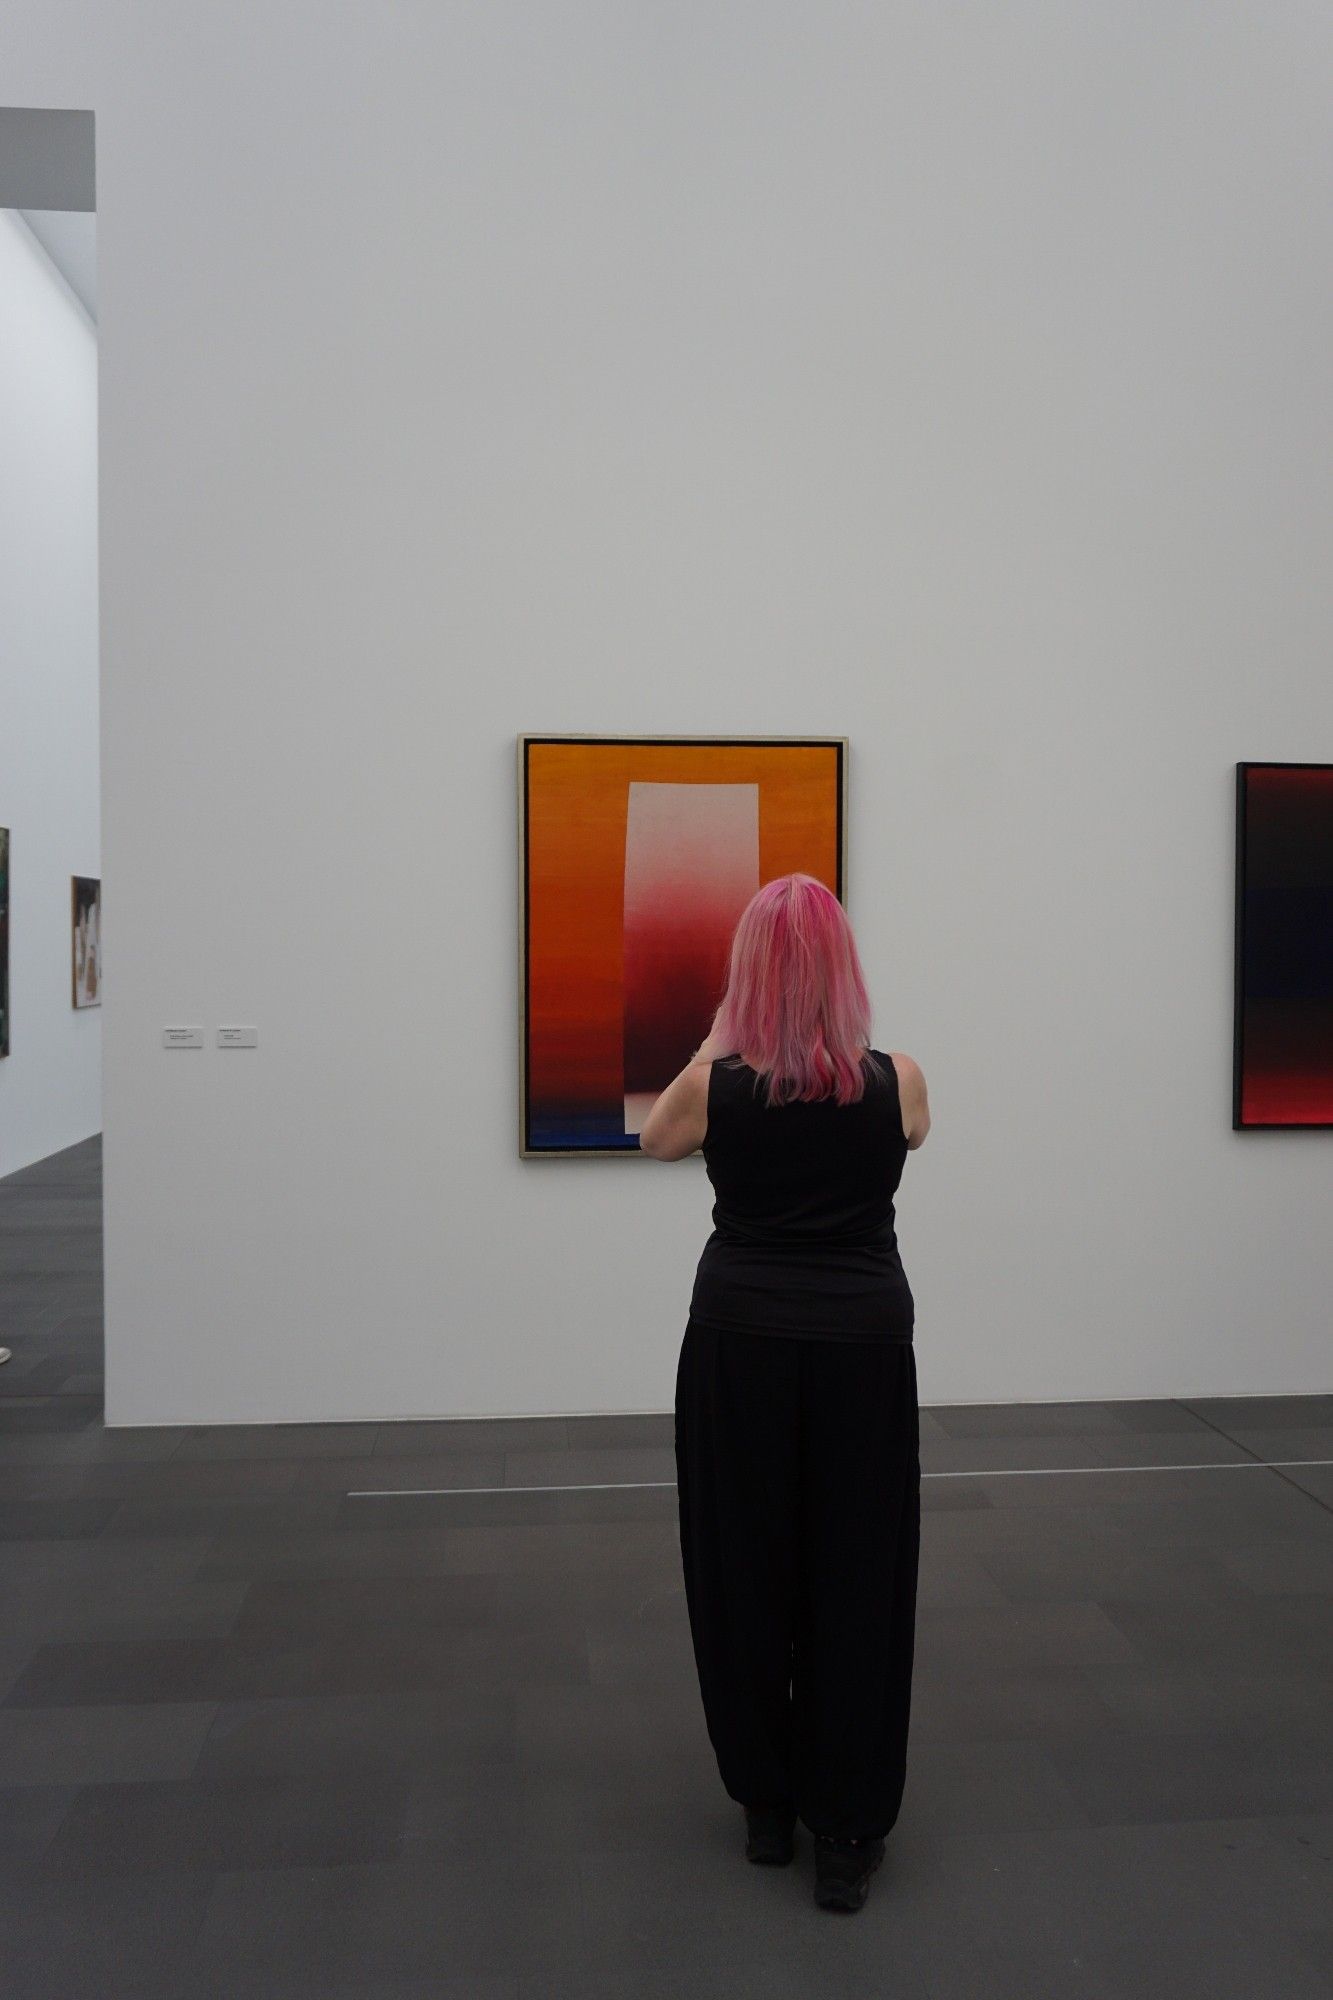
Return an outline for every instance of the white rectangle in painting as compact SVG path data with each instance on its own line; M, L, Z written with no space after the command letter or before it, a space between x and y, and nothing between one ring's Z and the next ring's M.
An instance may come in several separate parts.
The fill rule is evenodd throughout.
M623 967L623 1041L625 1132L639 1133L653 1101L680 1070L707 1033L724 986L731 938L737 919L759 886L759 786L754 783L687 783L634 781L629 784L624 867Z

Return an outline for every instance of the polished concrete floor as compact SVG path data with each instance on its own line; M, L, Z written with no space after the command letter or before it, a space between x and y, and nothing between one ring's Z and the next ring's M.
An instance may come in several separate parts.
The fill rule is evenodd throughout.
M904 1810L862 1913L835 1917L813 1907L808 1837L788 1871L744 1862L739 1810L722 1794L702 1722L681 1586L670 1416L106 1432L101 1419L99 1144L93 1140L0 1182L0 1339L15 1350L0 1376L0 1987L7 2000L223 2000L1118 2000L1328 2000L1333 1975L1333 1465L1333 1397L936 1408L923 1413L924 1520L912 1739Z

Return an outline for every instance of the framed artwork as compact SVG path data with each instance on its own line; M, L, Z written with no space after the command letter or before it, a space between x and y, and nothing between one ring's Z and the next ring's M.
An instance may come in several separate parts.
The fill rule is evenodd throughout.
M9 829L0 827L0 1059L8 1055L10 1044L9 1009L9 961L8 956L9 934Z
M637 1138L652 1103L705 1037L724 988L731 935L741 911L762 883L789 872L808 872L846 900L847 738L635 737L524 734L518 738L520 1045L520 1151L523 1156L641 1155Z
M1236 819L1235 987L1233 1041L1233 1129L1333 1128L1333 764L1240 762L1237 766Z
M101 1005L100 891L99 879L74 876L72 880L72 968L73 1004L76 1009Z

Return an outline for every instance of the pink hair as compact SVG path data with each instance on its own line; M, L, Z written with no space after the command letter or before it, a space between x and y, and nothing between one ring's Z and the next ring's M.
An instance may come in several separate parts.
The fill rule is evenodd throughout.
M768 1105L835 1097L839 1105L861 1099L868 1069L883 1076L882 1066L867 1054L872 1024L869 997L852 929L839 899L822 883L807 874L793 873L764 883L742 912L732 937L726 987L712 1028L720 1044L752 1062L768 1080Z

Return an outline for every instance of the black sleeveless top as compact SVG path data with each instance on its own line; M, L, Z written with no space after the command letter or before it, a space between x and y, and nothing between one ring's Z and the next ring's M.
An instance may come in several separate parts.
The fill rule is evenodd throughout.
M871 1049L887 1076L867 1070L864 1096L842 1107L833 1099L768 1107L766 1078L730 1057L711 1064L703 1157L716 1195L712 1232L699 1259L690 1306L691 1317L709 1325L824 1338L911 1340L915 1306L897 1247L894 1200L908 1149L903 1129L896 1069L887 1054Z

